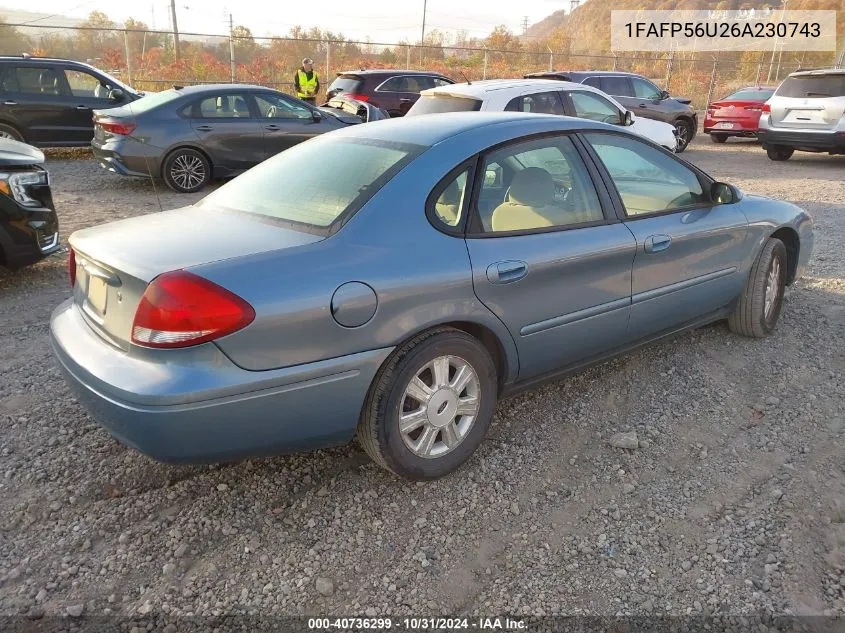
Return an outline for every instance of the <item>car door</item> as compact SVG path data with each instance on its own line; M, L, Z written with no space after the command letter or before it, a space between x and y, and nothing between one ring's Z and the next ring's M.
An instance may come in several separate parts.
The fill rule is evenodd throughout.
M90 143L94 135L93 122L93 110L113 107L117 104L109 100L108 96L109 90L103 79L91 73L77 68L65 67L60 67L67 90L71 96L68 114L68 120L71 124L71 128L68 133L74 143Z
M508 328L518 346L520 362L519 377L525 379L560 370L623 344L630 306L631 271L636 245L631 232L609 212L609 196L601 182L595 186L596 170L584 162L571 136L563 134L515 142L491 151L481 159L481 177L466 240L471 262L475 294ZM498 204L488 218L481 218L476 200L500 195Z
M419 98L421 90L435 86L432 82L425 83L428 77L411 75L399 75L388 79L378 86L375 91L379 106L389 112L391 116L404 116Z
M71 98L68 93L66 83L57 67L47 63L38 65L20 64L7 67L3 81L3 100L4 108L29 143L43 146L72 144L74 140L74 125L78 118L71 106Z
M636 113L646 117L669 122L673 121L673 113L669 112L665 106L665 103L663 91L651 82L639 77L630 77L635 97L631 102L630 109Z
M241 91L222 91L207 95L194 102L189 109L192 127L200 143L207 153L215 166L229 171L239 171L247 169L264 160L265 152L264 127L259 119L253 114L248 93Z
M259 118L263 129L264 149L266 157L274 155L305 140L335 128L327 116L323 116L319 111L313 110L303 103L283 95L267 92L253 93Z
M626 226L636 238L637 249L633 267L631 316L628 330L633 340L683 325L715 312L731 304L742 290L745 281L738 272L747 247L748 225L746 217L735 205L714 203L710 198L709 183L705 177L671 154L660 150L632 136L607 132L589 132L582 136L594 150L598 161L616 190Z

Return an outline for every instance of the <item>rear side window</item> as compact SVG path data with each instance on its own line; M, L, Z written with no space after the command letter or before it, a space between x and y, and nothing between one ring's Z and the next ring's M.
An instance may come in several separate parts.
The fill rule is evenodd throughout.
M633 93L630 81L627 77L603 77L601 81L601 89L608 94L612 96L633 96Z
M18 85L14 71L14 68L7 66L0 71L0 91L5 92L19 92Z
M445 95L441 96L435 95L423 95L411 108L405 116L450 112L471 111L479 111L482 105L482 101L471 98L457 97Z
M332 83L329 88L330 91L355 92L360 89L362 82L359 78L352 76L338 76Z
M60 95L64 93L57 70L49 67L17 67L15 70L15 76L18 86L19 92L29 94Z
M248 118L251 116L247 100L244 95L236 94L230 94L226 95L216 95L204 98L195 104L194 109L194 117L207 119L212 118Z
M829 75L808 75L788 77L777 90L775 94L779 96L797 98L817 98L840 97L845 96L845 74L831 74Z
M506 111L533 113L539 113L561 115L565 114L559 92L549 92L539 93L517 97L510 101L506 108Z
M589 77L581 83L600 89L602 88L601 83L601 77Z

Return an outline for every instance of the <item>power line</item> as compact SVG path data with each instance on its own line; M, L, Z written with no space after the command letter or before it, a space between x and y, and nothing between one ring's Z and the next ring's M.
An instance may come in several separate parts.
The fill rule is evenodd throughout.
M47 15L25 22L19 24L22 26L35 23L44 20L56 17L67 17L66 13L74 11L85 6L93 3L98 0L87 0L87 1L73 7L69 9L66 9L63 13Z

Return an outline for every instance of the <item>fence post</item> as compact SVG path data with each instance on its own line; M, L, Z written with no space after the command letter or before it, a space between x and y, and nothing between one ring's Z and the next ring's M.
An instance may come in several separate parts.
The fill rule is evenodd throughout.
M613 53L613 61L612 70L615 71L617 70L617 54L615 53Z
M124 30L123 33L124 44L126 61L127 71L127 84L131 86L132 84L132 75L130 53L130 49L128 35L128 31Z
M232 17L230 13L230 35L229 39L230 61L231 83L236 83L236 71L235 56L234 43L232 21Z
M713 64L711 74L711 79L708 93L707 98L705 104L705 108L710 104L715 87L717 67L717 59L714 55L713 60Z
M407 46L406 69L410 70L411 47L409 43Z
M487 76L488 56L488 50L486 46L484 46L484 50L483 71L483 75L482 79L486 80Z
M325 76L326 86L330 85L331 81L330 74L330 48L331 42L327 40L326 45L326 59Z
M669 55L667 61L667 72L666 76L664 89L668 91L669 90L672 72L673 66L674 51L670 50Z
M764 54L765 53L761 52L758 61L757 70L755 80L755 85L759 85L762 66Z
M549 52L549 69L550 73L554 69L553 62L554 54L550 46L546 46Z

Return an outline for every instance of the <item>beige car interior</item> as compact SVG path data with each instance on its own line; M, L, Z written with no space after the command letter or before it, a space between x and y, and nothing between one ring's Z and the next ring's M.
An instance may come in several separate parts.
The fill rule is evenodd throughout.
M450 182L446 189L442 192L435 205L435 209L438 216L447 224L454 227L458 224L462 198L461 191L456 178Z

